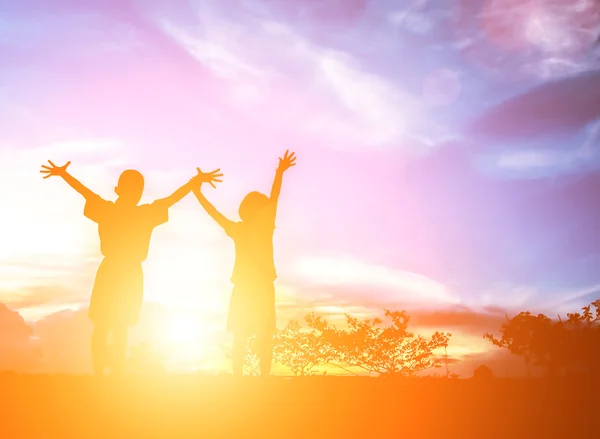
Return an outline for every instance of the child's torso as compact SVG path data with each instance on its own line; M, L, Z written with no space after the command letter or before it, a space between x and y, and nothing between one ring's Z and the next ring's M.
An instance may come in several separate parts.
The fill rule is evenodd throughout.
M271 282L275 280L277 276L274 263L273 239L274 229L267 224L259 222L249 223L241 222L237 224L238 229L234 239L236 255L234 268L232 278L232 282L236 284L247 282Z
M113 259L122 259L123 261L138 262L143 262L147 257L153 227L148 220L147 209L147 205L133 206L120 206L113 203L110 209L110 214L99 223L99 233L102 253L105 257Z

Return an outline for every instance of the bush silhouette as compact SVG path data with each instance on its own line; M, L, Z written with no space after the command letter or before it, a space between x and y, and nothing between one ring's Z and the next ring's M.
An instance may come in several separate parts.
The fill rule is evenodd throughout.
M437 332L429 339L408 331L409 316L404 312L384 310L389 324L384 327L382 318L359 319L346 315L348 329L339 329L332 327L326 319L313 313L305 316L307 327L302 327L297 320L292 320L283 328L276 331L273 344L274 360L288 368L295 376L305 376L314 375L320 366L327 365L342 369L348 373L357 375L357 370L380 376L413 376L427 369L441 367L441 360L433 353L436 349L447 346L451 334ZM256 354L253 344L249 342L246 360L246 372L252 374L257 372Z
M479 380L490 380L494 378L493 370L486 365L480 365L474 370L473 374L473 378Z
M312 313L304 317L309 327L303 329L296 320L292 320L282 330L278 330L275 337L274 356L275 360L287 367L297 376L313 375L317 371L313 370L323 364L334 364L338 361L339 356L327 335L331 329L326 319Z
M393 311L385 310L385 316L390 322L389 326L380 327L384 319L377 318L360 320L347 315L348 330L328 331L323 332L329 339L341 362L382 376L413 376L422 371L432 368L437 368L441 366L441 361L433 353L436 349L447 346L451 334L436 332L428 339L420 335L416 335L408 330L408 325L410 318L404 311Z
M523 357L529 376L530 372L530 365L541 367L547 375L553 375L577 372L586 372L592 374L598 374L600 367L600 361L598 353L600 346L600 300L596 300L589 305L582 308L583 313L568 313L565 321L558 315L558 320L553 320L542 314L535 316L528 312L522 312L503 323L500 329L500 339L487 332L484 337L497 346L508 349L511 353Z

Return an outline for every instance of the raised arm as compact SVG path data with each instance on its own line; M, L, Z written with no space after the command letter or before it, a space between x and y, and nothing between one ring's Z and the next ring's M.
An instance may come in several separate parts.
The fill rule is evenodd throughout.
M65 181L74 189L79 193L87 200L99 196L85 186L79 181L74 177L68 173L67 168L71 163L69 160L64 166L56 166L53 162L49 160L48 162L50 166L42 165L42 169L39 173L46 174L43 178L46 179L52 176L60 176Z
M283 174L286 170L295 165L296 156L294 152L290 153L289 154L289 150L285 153L284 157L279 159L279 163L274 180L269 198L276 213L277 205L281 189Z
M227 218L220 212L209 202L201 191L201 184L194 187L193 192L200 204L211 217L226 231L230 229L230 227L235 223Z
M167 197L155 200L155 204L159 204L167 208L169 208L178 202L188 194L192 190L193 178L185 184L179 188L177 190Z
M201 172L198 168L198 174L193 178L174 192L174 193L167 197L154 201L157 203L162 204L166 207L169 208L187 195L193 188L198 186L200 182L208 182L214 187L215 187L214 183L223 181L219 178L223 176L219 169L206 173Z

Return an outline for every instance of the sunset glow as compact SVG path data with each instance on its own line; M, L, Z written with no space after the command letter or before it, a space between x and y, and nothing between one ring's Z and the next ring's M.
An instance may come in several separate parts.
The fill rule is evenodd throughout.
M340 10L333 14L326 2L266 1L77 2L50 0L46 2L4 2L0 11L0 209L0 301L24 317L41 345L62 333L74 356L67 361L43 363L38 370L89 373L87 308L100 259L97 225L83 217L84 199L58 179L43 180L37 171L49 158L61 164L72 160L69 171L106 200L117 199L113 189L122 170L136 168L146 177L142 204L167 196L201 170L220 168L225 175L217 189L207 187L204 195L230 219L239 220L238 206L248 191L270 191L278 159L289 147L302 161L285 177L276 223L275 248L278 327L313 311L342 326L345 313L367 318L383 315L384 309L408 310L415 333L443 327L454 335L447 353L458 362L453 367L468 374L476 363L491 356L492 346L481 337L517 311L577 310L599 293L597 232L586 193L594 184L586 179L598 163L598 130L588 126L545 144L535 139L518 145L466 136L463 129L473 115L506 98L545 81L591 69L596 64L585 56L593 38L587 17L597 16L598 8L529 1L521 10L508 1L490 1L477 8L464 1L460 7L440 2L417 2L409 8L382 1L337 2ZM130 347L146 343L154 347L170 371L225 371L228 336L225 330L234 258L234 244L190 195L169 210L169 221L155 229L144 271L144 305L139 325L130 333ZM465 323L456 319L464 313L471 319Z

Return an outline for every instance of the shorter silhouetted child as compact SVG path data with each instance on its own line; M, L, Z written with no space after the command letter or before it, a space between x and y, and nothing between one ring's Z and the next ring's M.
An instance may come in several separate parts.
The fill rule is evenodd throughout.
M233 373L237 376L242 376L247 342L250 336L256 335L261 376L269 377L272 359L272 339L276 326L274 281L277 277L274 263L273 240L278 199L281 188L283 173L290 167L295 165L295 155L286 151L284 157L280 158L270 197L258 192L250 192L242 201L239 208L240 222L231 221L219 212L202 194L199 186L192 189L200 203L211 217L223 228L227 235L233 239L235 246L235 262L231 280L234 286L230 302L227 326L233 337Z
M119 198L114 202L106 201L89 189L68 173L67 168L71 162L59 167L49 161L50 166L43 165L41 173L47 174L43 177L60 176L86 199L84 215L98 224L101 252L104 257L97 272L90 302L89 317L94 325L92 340L92 356L95 375L103 375L105 367L110 367L112 374L119 375L124 371L128 328L137 323L143 300L143 278L142 263L147 257L152 233L154 228L168 221L168 209L186 195L202 181L212 183L219 180L218 170L208 173L200 173L168 197L157 200L150 204L138 205L144 189L144 178L140 172L133 170L126 170L120 176L115 192ZM107 341L110 335L112 339L110 345Z

